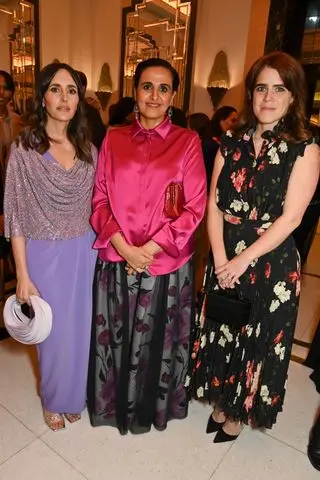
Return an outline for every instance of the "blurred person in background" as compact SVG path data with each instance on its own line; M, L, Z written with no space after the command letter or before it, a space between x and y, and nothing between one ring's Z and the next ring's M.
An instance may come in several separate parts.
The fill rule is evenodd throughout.
M88 124L91 135L92 142L96 147L99 151L104 138L106 133L106 128L103 122L100 114L96 107L91 104L93 103L86 99L84 104L85 110L85 114ZM77 72L84 90L84 96L87 88L87 78L84 72L78 71Z
M171 120L172 124L179 126L183 128L187 128L187 119L186 115L183 111L182 109L173 106L172 105L171 110L169 113Z
M133 122L134 118L135 101L133 97L124 97L114 104L109 107L109 127L113 127L129 125Z
M22 126L21 117L13 111L15 110L10 106L10 102L13 102L13 98L15 90L15 87L13 79L10 74L0 69L0 157L1 179L1 187L3 192L3 190L6 167L11 143L19 133ZM1 196L1 204L3 197L3 193Z

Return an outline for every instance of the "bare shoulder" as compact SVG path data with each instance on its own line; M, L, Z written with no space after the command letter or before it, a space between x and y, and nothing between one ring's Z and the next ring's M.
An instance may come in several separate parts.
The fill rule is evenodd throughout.
M318 144L314 142L309 144L308 144L305 149L304 155L310 156L314 156L319 157L320 149Z
M307 140L299 142L296 146L298 157L306 157L312 156L319 155L319 147L314 138L315 137L311 137Z
M310 168L318 166L319 168L320 164L320 150L319 146L315 143L311 143L307 145L306 144L304 151L298 156L296 164L298 168L300 166L304 168L310 166Z
M320 170L320 151L319 146L315 143L308 143L305 147L301 153L297 158L292 171L290 178L291 183L299 184L302 185L317 184L319 178Z

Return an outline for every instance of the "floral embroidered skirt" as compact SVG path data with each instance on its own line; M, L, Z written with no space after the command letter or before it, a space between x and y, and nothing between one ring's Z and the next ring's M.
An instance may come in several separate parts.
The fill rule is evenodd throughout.
M131 276L127 276L124 262L112 263L98 260L96 269L94 287L94 306L88 384L88 408L92 426L107 425L117 427L121 434L126 434L129 430L133 433L144 433L149 431L152 424L159 430L165 429L168 421L173 418L181 419L187 416L188 403L186 390L184 386L189 361L191 319L194 311L193 304L193 260L189 261L174 273L158 276L151 276L146 273Z
M277 414L281 411L285 394L285 386L297 314L300 286L300 262L292 237L290 237L276 249L253 263L241 278L240 290L245 298L250 298L252 305L251 317L241 330L235 330L230 326L212 321L206 317L204 295L200 298L193 336L193 349L186 384L192 397L216 403L230 416L252 426L270 428L276 422ZM244 226L225 224L225 242L229 259L255 240Z

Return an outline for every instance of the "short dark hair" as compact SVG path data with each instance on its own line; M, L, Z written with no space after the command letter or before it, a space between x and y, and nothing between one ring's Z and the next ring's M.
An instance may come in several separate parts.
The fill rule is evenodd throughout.
M260 57L252 66L247 75L245 81L245 97L243 109L240 115L238 124L234 132L239 136L242 136L244 132L256 126L257 120L254 114L252 103L254 91L259 76L262 70L266 67L276 70L281 78L285 87L292 93L293 101L286 115L283 119L283 130L282 137L287 140L291 140L297 142L308 139L311 135L306 128L306 114L305 110L307 95L307 89L304 71L300 63L295 59L284 52L276 51Z
M182 109L172 106L171 107L171 120L172 124L179 126L183 128L187 128L187 119L186 115L183 111Z
M3 70L0 70L0 76L3 76L4 78L7 90L8 90L14 95L15 90L15 86L14 81L11 75L7 72Z
M233 112L237 112L237 111L234 107L230 106L223 106L216 110L210 122L211 136L214 137L220 138L223 133L224 133L221 127L220 122L227 119Z
M171 73L172 77L172 88L173 92L177 91L179 86L180 80L179 75L176 69L167 61L163 59L159 58L150 58L143 61L138 64L135 71L134 78L134 86L136 90L139 84L142 73L148 68L153 67L161 67L167 69Z
M208 116L204 113L198 112L200 113L195 113L190 115L188 118L188 125L190 129L196 131L198 134L201 140L202 140L207 137L211 136L210 134L209 136L209 131L210 121Z
M135 100L131 97L124 97L109 108L109 123L111 126L118 125L122 125L126 123L127 118L134 110L135 104Z
M21 143L26 150L32 149L42 154L46 152L50 147L50 141L52 141L47 134L45 129L47 118L47 114L43 105L43 101L44 95L47 91L52 80L59 70L66 70L72 77L77 87L79 98L79 102L74 116L68 124L67 136L75 149L77 157L81 160L91 163L92 161L90 136L85 114L85 110L84 89L82 85L78 74L70 65L63 63L51 63L42 69L39 74L36 85L36 93L33 108L27 120L27 127L21 131L17 141Z

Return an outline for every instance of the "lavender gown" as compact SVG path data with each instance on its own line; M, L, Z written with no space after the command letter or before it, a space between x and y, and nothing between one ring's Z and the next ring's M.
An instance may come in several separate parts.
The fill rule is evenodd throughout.
M53 324L51 333L47 340L37 347L39 360L40 376L40 392L44 408L52 412L63 413L79 413L85 408L89 349L92 314L92 286L96 257L96 253L92 248L94 234L91 230L84 235L68 240L28 240L26 248L27 262L30 277L38 289L42 298L50 304L53 312ZM48 153L44 156L50 161L55 161Z

